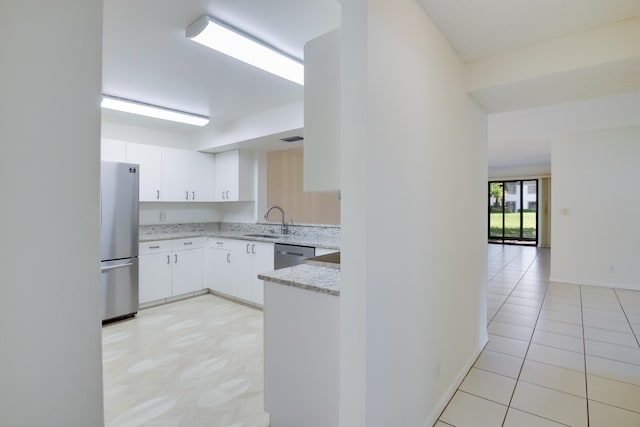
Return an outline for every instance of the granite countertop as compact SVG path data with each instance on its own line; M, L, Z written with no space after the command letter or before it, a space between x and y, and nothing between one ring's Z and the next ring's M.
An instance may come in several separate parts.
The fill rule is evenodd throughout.
M249 236L244 235L250 233L223 231L179 231L177 232L166 232L147 234L140 234L139 241L142 242L166 240L199 237L214 237L277 243L282 243L331 249L340 249L339 244L335 240L322 238L323 237L299 236L293 234L285 235L281 235L273 234L279 238L272 238Z
M259 279L283 285L290 286L335 296L339 296L340 292L339 288L340 274L339 268L326 267L304 263L299 265L257 275Z

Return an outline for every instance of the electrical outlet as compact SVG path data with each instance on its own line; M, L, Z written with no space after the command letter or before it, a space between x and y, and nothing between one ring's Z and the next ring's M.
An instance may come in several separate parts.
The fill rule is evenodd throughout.
M160 223L161 222L165 222L167 219L166 211L160 211L159 216Z
M613 265L609 265L609 271L610 273L614 273L615 271L615 266Z

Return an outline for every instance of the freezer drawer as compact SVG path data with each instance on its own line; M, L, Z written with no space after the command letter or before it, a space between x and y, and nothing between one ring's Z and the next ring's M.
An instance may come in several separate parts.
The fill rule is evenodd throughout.
M110 261L105 261L101 263L101 311L102 321L110 320L135 314L138 310L139 303L138 276L138 258L130 258L126 259Z

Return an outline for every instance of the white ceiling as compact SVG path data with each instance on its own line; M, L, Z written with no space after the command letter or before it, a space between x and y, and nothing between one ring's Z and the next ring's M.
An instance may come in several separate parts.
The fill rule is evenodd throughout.
M263 111L302 100L302 87L219 54L185 38L184 33L187 26L203 14L216 17L246 31L296 57L302 58L305 42L340 25L340 11L337 0L104 0L103 93L209 116L214 124L226 123ZM640 15L640 0L417 0L465 61L471 61L563 36L578 31L596 28ZM586 93L583 101L569 102L564 98L536 99L540 91L520 86L522 101L504 105L500 93L478 93L478 99L488 111L505 111L489 116L489 166L522 165L540 163L549 164L549 139L559 133L599 128L619 123L640 126L640 93L613 96L609 93ZM119 113L105 112L104 117L109 120L183 133L194 132L194 128L151 119L138 119ZM580 87L589 88L588 73L581 73ZM638 90L635 81L617 91Z

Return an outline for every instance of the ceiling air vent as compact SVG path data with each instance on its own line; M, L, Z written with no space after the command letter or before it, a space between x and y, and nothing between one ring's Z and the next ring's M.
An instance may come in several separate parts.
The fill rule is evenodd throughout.
M300 136L293 136L289 137L281 138L282 141L287 142L295 142L303 140L304 138Z

